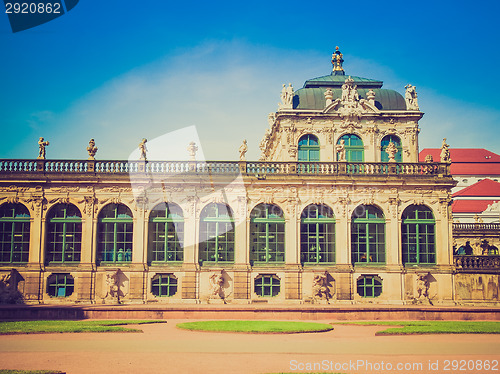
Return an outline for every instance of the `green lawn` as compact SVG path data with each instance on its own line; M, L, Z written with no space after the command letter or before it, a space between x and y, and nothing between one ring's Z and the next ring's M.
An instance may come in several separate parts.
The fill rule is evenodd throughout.
M180 323L176 326L182 329L202 331L227 332L267 333L294 333L317 332L323 332L333 330L331 325L322 323L306 322L274 321L258 321L236 320L234 321L207 321Z
M480 321L372 321L368 322L335 322L334 324L376 325L399 326L385 329L377 332L376 335L394 335L417 334L463 334L467 333L476 334L500 334L500 322Z
M91 321L81 320L46 320L37 321L26 321L0 322L0 334L28 333L63 333L86 332L142 332L142 330L123 327L123 325L136 324L159 323L165 323L165 321L155 320L95 320Z

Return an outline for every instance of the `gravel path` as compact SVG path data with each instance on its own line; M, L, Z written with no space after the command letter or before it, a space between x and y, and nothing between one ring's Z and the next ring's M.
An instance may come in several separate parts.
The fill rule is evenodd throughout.
M145 333L100 333L15 335L0 336L0 367L6 369L55 369L65 371L69 374L106 373L181 373L226 374L241 373L258 374L276 372L300 372L323 371L351 373L500 373L500 335L425 335L403 336L375 336L375 332L383 328L379 326L356 326L336 325L334 330L327 333L271 335L232 333L193 332L177 329L174 324L185 320L169 320L167 324L139 325ZM490 370L483 369L487 359L490 365ZM497 360L496 370L491 366Z

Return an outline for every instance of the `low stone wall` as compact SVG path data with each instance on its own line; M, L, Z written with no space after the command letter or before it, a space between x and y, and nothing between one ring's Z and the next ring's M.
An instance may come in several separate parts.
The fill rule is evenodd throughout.
M180 305L164 307L120 305L90 306L13 306L0 306L0 319L30 320L69 319L264 319L287 320L403 320L481 320L500 321L500 308L482 307L453 307L431 306L346 306L330 305L308 306L276 306L266 307L250 305L244 306L215 305L211 306L201 305Z

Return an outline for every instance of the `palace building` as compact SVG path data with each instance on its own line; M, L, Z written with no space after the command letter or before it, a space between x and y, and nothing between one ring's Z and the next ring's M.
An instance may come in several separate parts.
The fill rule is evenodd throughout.
M240 147L240 161L196 161L196 143L186 144L191 158L184 161L149 160L144 140L137 160L109 161L95 160L96 146L91 140L88 160L46 160L44 138L40 138L40 158L32 160L0 160L0 268L2 292L18 293L26 303L62 304L85 303L226 303L322 304L349 303L415 304L498 303L498 270L480 271L454 258L452 243L451 192L456 183L451 176L448 146L443 142L440 160L419 162L418 123L424 114L419 109L415 87L407 85L404 95L383 87L383 82L349 75L344 72L342 54L337 48L332 57L333 72L307 81L298 91L284 84L279 109L268 117L269 126L260 145L262 152L260 161L246 161L247 142Z

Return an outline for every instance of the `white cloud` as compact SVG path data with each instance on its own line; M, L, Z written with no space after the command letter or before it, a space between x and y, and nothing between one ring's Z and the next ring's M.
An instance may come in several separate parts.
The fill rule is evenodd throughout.
M246 138L249 146L247 159L259 159L258 144L266 129L268 113L276 110L282 83L292 82L295 89L301 88L306 79L330 74L329 54L320 55L314 52L301 53L260 46L254 46L235 41L225 43L209 42L134 70L107 83L83 97L64 112L50 115L53 125L44 129L43 136L51 142L47 157L66 159L87 159L86 147L90 138L94 138L98 148L97 159L126 159L137 147L142 138L152 139L181 128L195 125L207 160L237 160L240 143ZM420 148L439 147L444 136L453 147L483 147L498 152L496 124L500 117L498 111L468 106L456 100L440 96L427 87L418 87L420 107L426 114L421 122ZM398 90L402 94L406 82L397 76L390 68L350 55L344 65L347 73L385 81L384 87ZM26 141L21 147L28 146L36 151L36 145ZM179 155L180 160L187 155ZM178 148L185 149L187 145Z
M303 81L290 80L298 71L309 70L307 66L319 66L314 56L304 59L274 49L249 47L238 42L228 43L209 43L184 52L179 55L139 68L104 85L85 96L57 118L55 129L45 137L51 140L50 158L86 158L86 149L89 138L94 138L99 149L96 159L124 159L135 149L142 138L152 139L172 131L189 126L196 126L207 160L237 159L238 149L243 139L248 139L249 151L247 155L248 159L257 159L259 155L258 144L266 129L268 113L276 110L282 83L292 81L295 86L302 87ZM328 61L324 65L324 74L328 74Z

